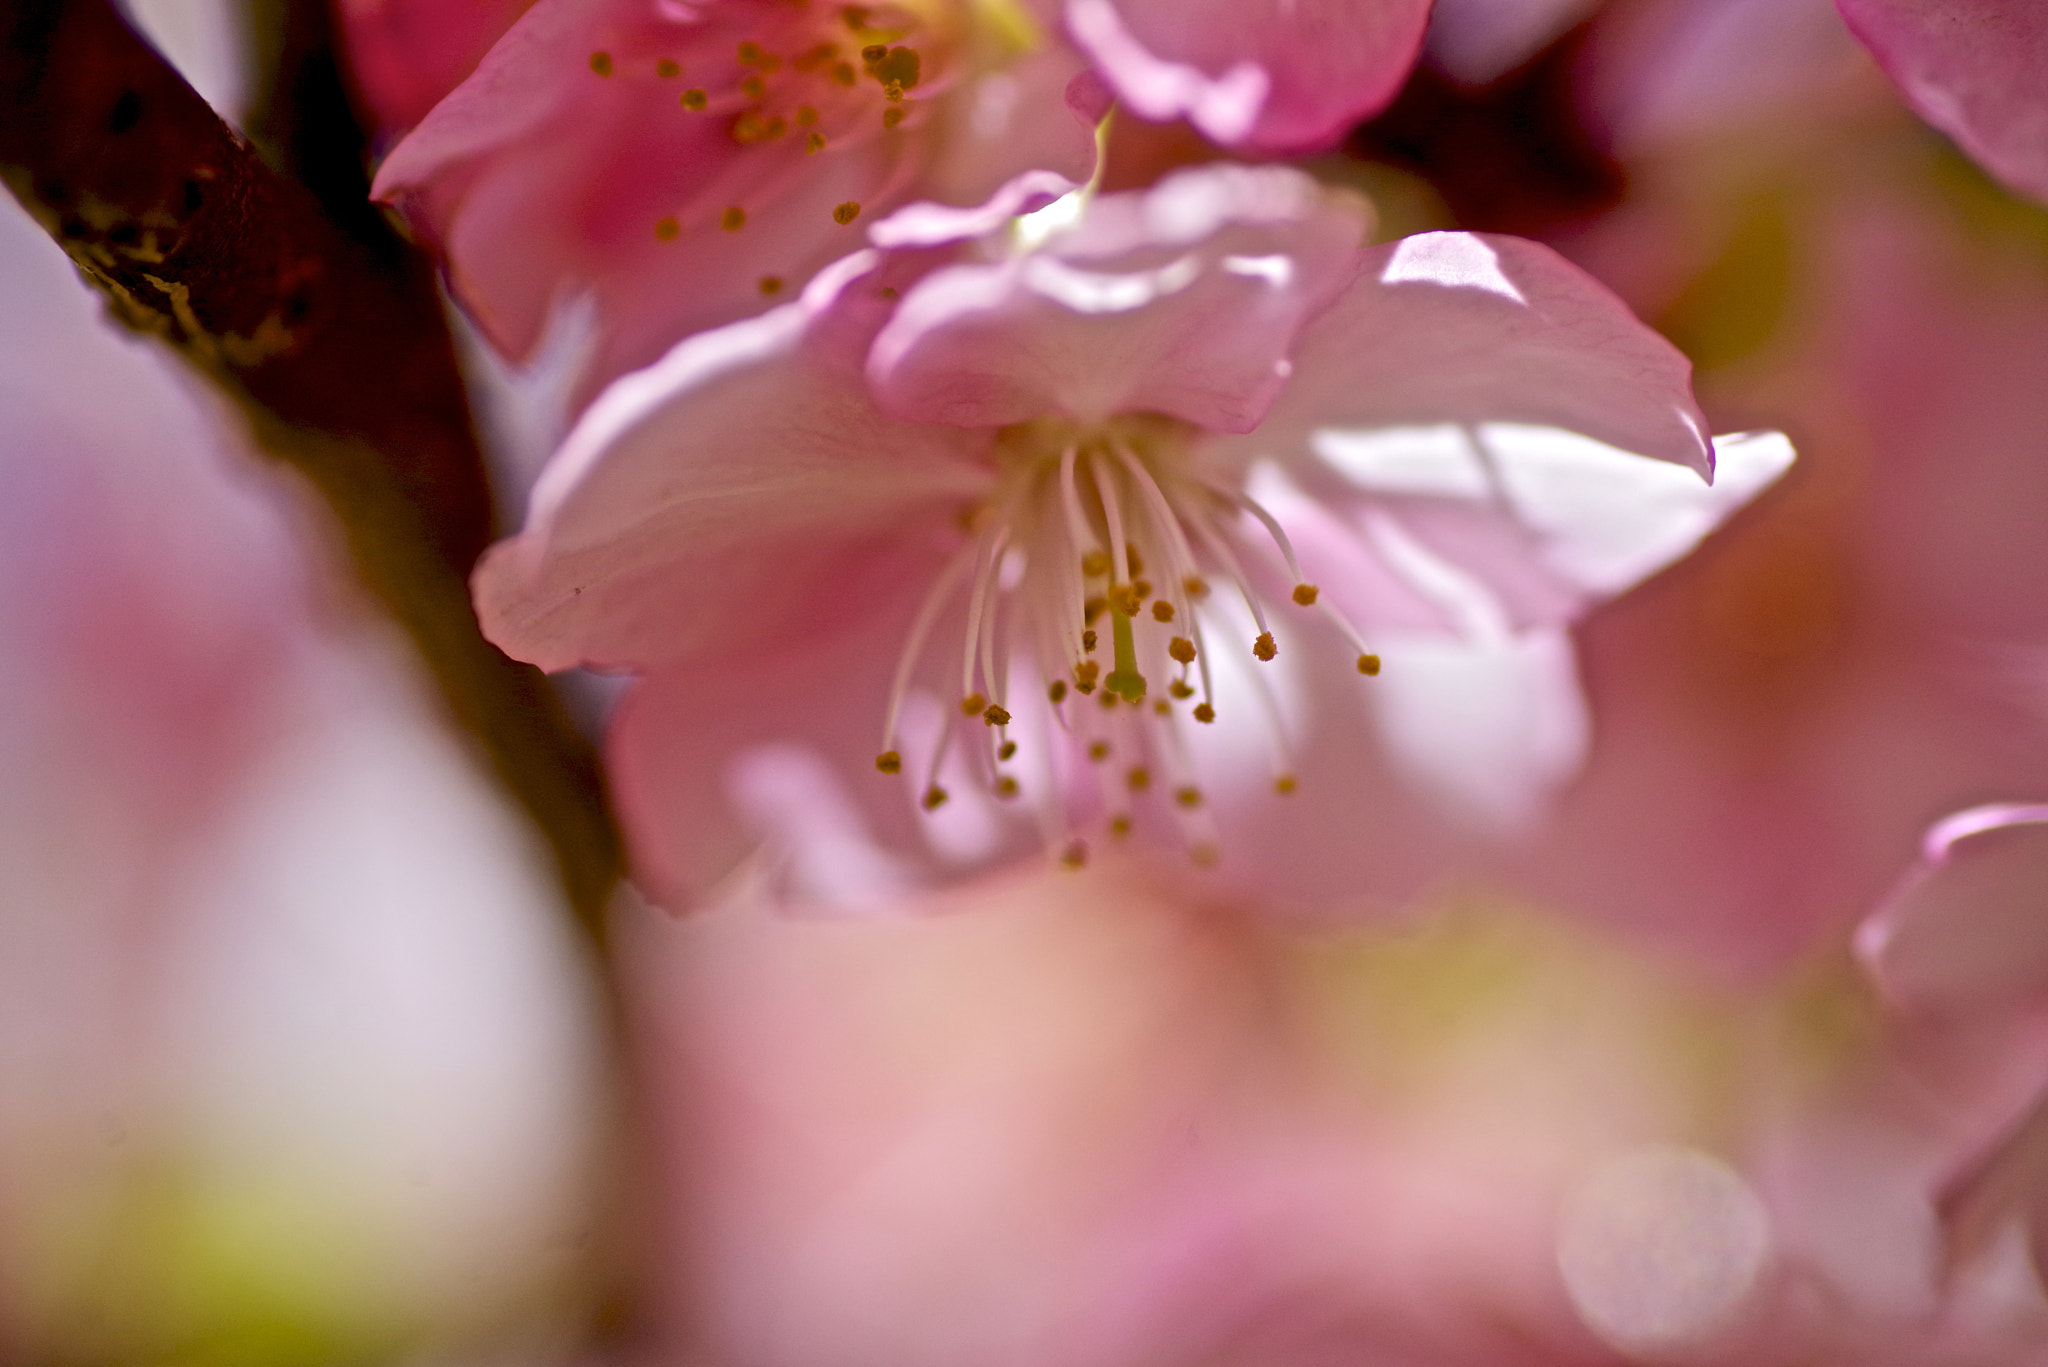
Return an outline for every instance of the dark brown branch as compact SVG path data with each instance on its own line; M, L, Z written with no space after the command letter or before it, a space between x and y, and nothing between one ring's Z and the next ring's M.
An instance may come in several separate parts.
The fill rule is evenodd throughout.
M0 0L0 176L128 325L161 338L239 400L264 448L311 480L337 514L363 580L412 636L459 723L480 740L500 776L551 839L571 901L592 930L618 873L619 852L595 760L540 673L510 661L480 637L468 600L467 574L493 532L488 488L431 275L415 253L350 235L328 218L305 188L266 166L104 0Z

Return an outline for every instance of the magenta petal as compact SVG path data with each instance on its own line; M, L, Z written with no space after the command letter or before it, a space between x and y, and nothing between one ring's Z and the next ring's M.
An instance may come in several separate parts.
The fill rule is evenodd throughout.
M971 457L977 441L963 433L901 424L876 411L852 366L824 355L811 308L797 304L681 342L659 364L621 379L592 404L536 485L526 531L492 549L475 574L474 591L486 634L508 653L551 670L580 664L637 668L714 651L735 659L767 638L853 620L872 605L870 580L898 554L916 554L919 527L941 534L963 501L985 490L987 474Z
M1276 151L1309 150L1329 145L1392 98L1415 59L1427 20L1430 0L1067 0L1067 28L1127 104L1138 114L1155 120L1184 117L1217 143Z
M1919 114L1951 136L1979 163L2014 190L2048 201L2048 46L2048 7L2035 0L1836 0L1852 31L1867 44Z
M918 284L877 339L868 370L880 403L893 414L917 421L993 428L1053 413L1091 421L1122 412L1162 412L1214 430L1245 431L1259 420L1286 378L1288 354L1302 326L1348 278L1365 222L1357 203L1330 195L1291 169L1216 166L1179 173L1148 192L1099 199L1081 225L1054 237L1040 249L991 266L957 266L934 273Z
M1924 861L1885 905L1858 929L1857 950L1889 998L1916 1007L1995 1005L2048 994L2048 805L2001 805L1967 810L1939 822L1927 835Z

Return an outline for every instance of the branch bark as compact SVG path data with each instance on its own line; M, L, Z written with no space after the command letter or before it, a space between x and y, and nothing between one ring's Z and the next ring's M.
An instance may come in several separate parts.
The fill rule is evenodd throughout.
M381 244L338 227L304 186L266 165L105 0L0 0L0 176L127 325L162 339L239 401L264 449L308 478L335 511L363 582L412 637L457 722L480 741L498 775L550 839L571 905L594 936L620 868L620 849L595 757L541 674L504 656L481 637L468 599L467 574L493 534L491 497L429 265L386 230Z

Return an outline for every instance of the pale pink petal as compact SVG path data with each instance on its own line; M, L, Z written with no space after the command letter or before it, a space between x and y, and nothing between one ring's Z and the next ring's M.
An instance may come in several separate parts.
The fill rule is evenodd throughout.
M1437 0L1432 9L1425 46L1431 61L1463 85L1484 86L1523 64L1598 7L1599 0Z
M1902 1004L1939 1007L1995 1006L2048 995L2048 805L2002 805L1971 809L1940 822L1928 832L1922 864L1885 906L1858 929L1857 948L1889 997Z
M1498 834L1521 834L1529 828L1559 786L1578 772L1590 741L1591 717L1580 687L1572 644L1564 630L1548 628L1476 643L1445 637L1407 637L1375 642L1384 667L1367 694L1390 757L1451 820Z
M1244 459L1266 454L1290 462L1308 453L1321 433L1444 423L1515 423L1563 429L1629 452L1712 473L1712 452L1690 386L1690 364L1678 350L1637 320L1617 297L1547 248L1515 237L1431 232L1369 249L1351 286L1302 333L1288 387L1259 431L1232 444Z
M1872 50L1921 116L1950 135L1992 174L2021 193L2048 200L2048 30L2048 7L2035 0L1836 0L1851 28Z
M1358 121L1390 101L1414 61L1427 19L1430 0L1067 0L1067 28L1125 102L1143 118L1186 118L1215 142L1272 151L1309 150L1333 144Z
M619 380L587 411L536 485L526 531L490 551L474 577L478 609L488 635L510 654L552 670L579 664L638 668L711 650L736 657L769 638L857 618L872 608L873 579L899 557L933 553L918 530L939 534L988 479L973 457L986 438L896 422L874 409L840 341L819 336L828 323L806 302L688 339L655 366Z
M1287 354L1302 326L1346 279L1366 223L1356 202L1330 195L1291 169L1217 166L1182 172L1148 192L1098 199L1081 225L1048 241L1043 248L993 265L947 267L921 281L877 339L869 370L879 400L890 412L919 421L994 427L1054 413L1088 421L1124 412L1163 412L1215 430L1242 431L1257 422L1288 375Z

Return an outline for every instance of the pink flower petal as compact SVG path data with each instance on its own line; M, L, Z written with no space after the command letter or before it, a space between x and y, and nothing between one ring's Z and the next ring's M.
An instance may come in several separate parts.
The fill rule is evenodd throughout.
M531 0L341 0L335 7L348 49L350 72L380 131L395 132L411 128L473 71L480 59L526 9Z
M679 336L756 312L862 243L866 229L908 202L959 212L999 198L1006 210L1028 209L1087 179L1095 159L1092 125L1066 95L1082 63L1059 44L989 63L973 6L939 5L909 43L925 51L921 79L894 103L877 76L863 75L841 10L722 0L685 8L615 0L540 0L380 167L373 193L402 207L443 250L454 291L503 353L525 356L564 294L587 291L598 301L599 341L590 385L652 361Z
M1127 104L1142 117L1158 120L1185 117L1215 142L1272 151L1309 150L1333 144L1355 123L1391 100L1416 57L1426 23L1430 0L1087 0L1067 0L1067 28Z
M2048 9L2035 0L1836 0L1851 29L1868 45L1920 115L1951 136L1992 174L2020 193L2048 201L2048 30Z
M884 550L914 548L920 518L942 530L952 511L985 488L987 475L972 459L982 440L955 431L900 423L875 410L839 341L825 342L820 308L802 302L683 341L658 364L615 383L583 416L536 486L526 532L494 548L478 569L473 586L485 631L506 652L553 670L579 664L636 668L709 652L736 659L765 640L860 615L872 564L890 562Z
M961 265L938 271L919 283L878 338L868 370L880 402L892 413L919 421L994 427L1054 413L1088 421L1126 412L1163 412L1212 429L1241 432L1256 423L1286 379L1288 353L1304 321L1326 304L1347 276L1366 223L1358 204L1329 195L1291 169L1216 166L1178 173L1151 191L1097 200L1082 225L1052 238L1043 248L991 266Z
M1904 1005L1958 1007L2007 1003L2048 994L2048 806L2013 804L1970 809L1939 822L1928 833L1923 863L1890 900L1858 929L1857 950L1888 996Z

